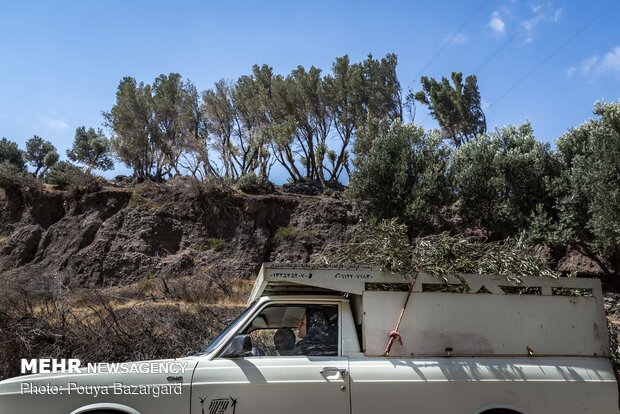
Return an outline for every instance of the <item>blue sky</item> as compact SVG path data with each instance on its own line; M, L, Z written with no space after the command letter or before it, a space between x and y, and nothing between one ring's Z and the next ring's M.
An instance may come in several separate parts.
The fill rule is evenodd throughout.
M276 72L285 74L298 65L314 65L328 71L335 57L347 54L355 61L363 60L369 52L378 58L392 51L399 56L399 78L404 89L418 90L420 74L436 77L448 76L452 70L477 75L489 128L530 120L539 139L551 143L569 128L588 120L595 100L614 101L620 99L620 0L564 1L560 0L374 1L188 1L11 1L3 0L0 17L0 135L22 144L35 133L53 142L63 155L73 138L76 126L101 126L101 111L112 108L119 79L129 75L148 83L161 73L178 72L193 81L199 89L206 89L220 78L233 79L250 72L252 64L269 63ZM419 106L415 120L430 129L436 125Z

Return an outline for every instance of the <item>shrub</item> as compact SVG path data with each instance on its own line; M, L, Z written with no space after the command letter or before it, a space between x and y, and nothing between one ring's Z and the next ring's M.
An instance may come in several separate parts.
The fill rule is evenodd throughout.
M12 165L18 169L24 171L25 169L25 161L23 152L18 147L16 143L5 138L1 138L0 141L0 163L7 163Z
M278 227L275 234L276 239L281 240L292 238L296 235L296 232L294 228L290 226L286 226L282 227Z
M67 188L74 196L78 198L85 194L93 193L99 191L102 186L102 179L88 172L81 171L72 177Z
M252 194L268 194L274 192L274 187L272 183L267 179L262 177L257 177L254 173L250 173L240 177L236 184L238 189L245 193Z
M40 182L33 177L32 175L27 173L13 164L4 162L0 164L0 188L10 191L18 191L22 189L27 189L40 188L41 186Z
M20 186L19 182L19 178L22 174L22 170L18 169L15 165L4 162L5 163L0 163L0 188L11 190L18 188Z
M224 323L238 312L237 308L220 306L212 307L196 303L182 306L151 301L125 302L96 293L85 295L82 306L70 297L56 297L35 300L24 293L22 297L1 297L0 306L0 379L19 374L19 358L40 358L58 355L81 359L84 363L105 361L112 362L178 357L182 357L200 350L222 329Z
M208 238L205 242L197 246L197 249L201 251L212 250L221 250L225 245L225 240L220 238Z
M117 186L122 187L127 187L131 186L134 182L133 177L120 174L122 175L117 175L113 178L112 183Z
M354 199L360 202L370 216L382 219L396 217L406 224L413 234L419 234L431 232L436 229L441 208L450 203L452 196L451 186L447 170L449 150L442 142L441 137L437 133L427 134L420 128L396 121L387 131L382 132L374 141L367 154L354 160L357 169L352 177L349 193Z
M44 181L49 184L57 186L60 189L66 189L72 181L73 177L77 175L82 173L82 170L78 167L71 163L66 161L59 161L53 166L47 170L44 176Z
M532 214L539 205L549 209L553 202L547 191L546 182L557 174L557 163L553 158L549 145L535 140L530 124L525 124L520 126L509 126L496 131L488 135L479 136L458 148L454 154L451 168L457 195L460 201L459 213L465 225L484 228L492 239L502 239L516 234L528 227Z
M620 194L620 102L611 103L600 102L595 105L594 112L600 118L591 120L568 132L557 141L557 158L561 168L559 176L550 183L549 189L558 200L551 212L540 212L537 216L537 233L542 240L553 243L571 246L595 261L606 275L620 276Z
M62 190L68 190L76 196L80 196L84 194L95 192L101 189L103 179L92 174L84 171L80 168L66 161L60 161L50 168L46 173L44 179L46 183L53 185Z

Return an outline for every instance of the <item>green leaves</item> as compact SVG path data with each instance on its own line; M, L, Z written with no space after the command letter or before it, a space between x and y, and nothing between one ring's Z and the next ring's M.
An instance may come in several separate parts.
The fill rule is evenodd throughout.
M109 112L104 112L105 125L111 129L115 134L111 142L117 157L123 162L134 169L135 176L140 180L148 178L161 180L180 173L180 160L183 152L192 147L193 141L201 138L202 126L199 113L196 109L198 96L194 86L188 81L184 82L178 73L158 76L152 85L141 83L130 77L123 78L118 87L115 104Z
M546 263L536 255L532 247L528 246L523 239L509 239L502 242L489 242L485 239L472 237L464 238L443 233L413 239L411 243L407 236L407 226L401 224L395 219L366 222L355 232L348 243L330 247L321 259L327 263L359 263L376 265L393 273L410 274L425 272L440 278L444 278L449 275L457 276L462 273L487 274L500 274L509 276L518 285L520 276L540 276L559 277L559 273L550 270Z
M374 59L371 54L361 63L351 64L348 56L337 58L332 67L332 74L325 77L325 92L329 112L333 119L333 124L342 143L341 148L331 170L331 176L337 179L345 168L348 172L349 167L347 154L350 143L355 139L353 152L358 156L364 156L369 150L375 137L375 131L374 126L383 122L390 123L397 119L402 119L402 107L400 85L396 72L397 59L395 54L389 54L380 60Z
M59 157L53 144L36 135L26 141L26 149L24 156L30 165L35 168L33 176L37 177L40 170L43 168L47 169L57 162Z
M138 84L134 78L126 77L120 81L116 95L116 102L109 112L104 113L105 125L111 129L115 134L112 140L112 146L118 158L127 165L133 168L136 178L141 180L151 177L159 144L157 137L153 132L154 126L153 103L150 85Z
M406 274L414 272L411 254L410 244L407 234L407 227L394 219L377 221L372 220L359 227L346 244L329 246L326 252L320 259L326 263L359 264L372 264L393 272Z
M111 146L110 142L104 134L102 130L95 130L92 128L87 129L83 126L76 129L73 145L67 152L69 159L75 162L85 164L87 173L91 172L93 169L108 170L112 169L114 165L111 155Z
M439 124L444 138L451 140L454 146L458 147L476 136L486 132L486 121L481 104L476 75L467 76L463 85L461 72L452 72L451 79L454 86L444 77L439 81L424 76L421 78L422 90L408 96L410 100L415 100L429 107L430 112Z
M24 156L22 151L18 148L18 144L5 138L1 138L0 141L0 164L6 163L19 170L25 170Z
M546 181L557 175L557 164L554 160L549 145L542 143L534 138L532 128L528 123L520 126L505 127L489 134L479 136L456 149L452 158L451 167L456 192L460 199L459 213L466 226L485 228L492 239L500 239L515 235L529 225L530 217L538 205L549 207L553 201L547 192Z
M427 233L435 229L440 209L451 201L452 195L447 168L449 152L448 148L443 145L439 136L435 134L426 134L421 128L395 121L388 130L383 129L374 140L367 155L356 159L356 171L352 178L349 189L350 195L366 207L366 211L375 217L385 219L399 216L414 234Z
M251 173L265 178L276 161L288 172L290 181L320 181L325 188L327 182L339 181L343 171L350 172L350 148L359 136L354 153L363 156L374 138L375 124L389 122L402 117L400 86L396 73L397 57L392 53L381 59L375 59L370 55L361 63L351 63L347 55L336 59L330 75L324 76L321 70L313 66L307 69L299 65L287 75L278 75L267 65L253 65L251 74L239 77L235 82L220 80L211 88L199 94L193 84L175 73L158 76L152 84L139 83L131 77L123 78L118 87L115 104L110 111L104 113L105 123L114 133L111 141L116 157L134 170L134 174L139 180L148 179L163 180L188 171L196 177L221 176L234 180Z
M530 124L501 128L489 134L480 135L451 151L441 144L441 135L427 133L411 125L378 123L374 126L376 133L368 152L355 158L356 169L349 191L371 217L377 219L397 219L405 225L408 236L423 236L447 229L458 234L484 234L488 240L504 240L526 234L529 242L545 243L557 248L577 250L597 263L605 274L619 276L620 269L620 103L597 103L595 112L599 117L567 132L557 143L557 152L553 153L548 145L536 140ZM512 256L494 256L489 262L481 255L477 260L483 270L494 273L508 271L491 267L496 258L498 264L512 269ZM454 253L454 266L458 267L460 253ZM461 244L449 244L452 251L459 251ZM440 246L446 246L446 240L440 241ZM448 255L445 251L436 254Z
M46 171L43 178L46 183L56 186L61 189L66 189L75 178L86 174L77 166L67 161L59 161Z
M560 176L551 182L550 189L558 199L547 227L551 235L555 235L557 241L570 245L586 254L598 264L605 273L619 276L620 270L620 101L613 103L600 102L595 105L594 112L599 118L587 122L568 132L557 141L557 156L562 168Z

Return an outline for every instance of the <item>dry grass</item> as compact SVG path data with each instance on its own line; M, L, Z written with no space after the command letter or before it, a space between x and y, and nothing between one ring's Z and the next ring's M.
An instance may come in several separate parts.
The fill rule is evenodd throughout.
M133 209L137 208L141 208L146 209L157 211L162 211L168 209L173 204L158 201L152 199L145 196L145 192L138 190L134 190L128 203L127 208Z
M148 275L139 281L131 285L110 287L102 290L106 297L118 304L134 301L147 301L160 303L197 304L208 306L245 306L248 296L252 289L254 282L250 280L240 279L230 281L219 276L217 271L206 268L197 275L170 277L157 274ZM72 304L79 307L89 304L79 295L75 293L72 297ZM87 297L88 292L81 293Z
M178 357L195 353L204 347L242 308L222 305L215 306L171 300L155 301L111 298L97 292L84 295L77 299L61 295L51 299L32 300L25 294L4 297L0 303L0 379L19 374L19 359L24 358L50 357L55 358L78 358L85 362L113 362Z
M68 291L61 288L35 298L26 292L7 288L0 290L0 379L19 374L19 359L24 358L50 357L55 358L78 358L85 362L113 362L178 357L194 353L204 348L213 337L235 316L245 307L246 298L252 286L252 282L244 280L229 282L213 276L219 272L207 272L201 277L180 277L167 279L157 275L146 278L130 286Z

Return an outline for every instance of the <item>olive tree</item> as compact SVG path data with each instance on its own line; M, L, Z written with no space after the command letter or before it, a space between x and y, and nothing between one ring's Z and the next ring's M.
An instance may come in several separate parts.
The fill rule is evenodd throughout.
M558 199L554 211L541 219L546 226L541 226L546 240L573 247L597 262L604 273L610 276L620 276L620 101L612 103L599 102L595 105L594 113L598 118L589 121L567 132L557 142L557 157L561 167L560 176L553 181L550 188Z
M113 168L114 164L111 155L111 147L110 142L104 134L102 130L95 130L92 128L87 129L83 126L76 129L73 145L67 152L69 159L75 162L86 165L86 171L90 173L92 169L109 170Z
M546 181L557 173L557 166L553 158L549 145L539 141L534 137L531 125L527 123L520 126L508 126L488 134L479 136L456 149L452 160L451 169L454 179L456 193L459 199L459 214L465 225L483 228L492 239L499 239L515 235L528 226L532 214L539 205L548 206L552 201L547 192Z
M389 128L382 130L374 140L366 155L355 160L356 169L351 181L349 191L352 197L361 202L371 216L382 219L397 217L407 225L413 235L423 234L435 230L441 208L449 204L452 194L448 172L449 149L444 145L438 133L425 133L423 129L410 124L404 124L396 120Z
M49 141L46 140L36 135L26 141L26 150L24 154L26 161L35 169L33 174L36 178L43 167L47 169L57 162L59 157L55 146Z
M475 74L468 76L463 83L463 74L459 72L453 72L451 76L452 84L445 76L439 81L433 78L421 77L422 90L408 97L415 100L429 107L431 116L438 122L444 137L449 140L457 147L472 139L476 136L486 132L486 119L482 110L481 99Z
M104 112L105 125L113 131L112 146L118 159L134 170L134 174L140 181L148 178L162 180L181 173L180 168L181 157L196 135L197 126L201 123L195 119L198 96L191 82L182 80L180 74L159 75L152 84L138 83L134 78L126 77L121 80L117 90L115 103L109 112Z
M24 170L25 168L24 155L16 143L5 138L1 138L0 141L0 163L7 163L20 170Z

